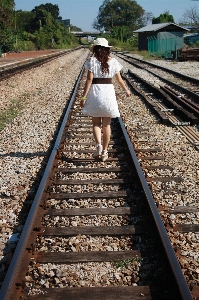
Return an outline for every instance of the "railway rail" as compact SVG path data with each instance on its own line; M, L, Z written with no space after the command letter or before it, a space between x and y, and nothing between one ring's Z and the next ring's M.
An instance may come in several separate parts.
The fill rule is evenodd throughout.
M161 66L156 65L147 61L147 62L131 56L126 54L118 54L116 55L120 57L129 63L137 67L137 68L141 68L146 70L150 73L157 77L162 81L169 85L173 90L177 89L177 91L186 96L189 96L190 100L191 100L197 104L199 103L199 80L196 78L188 76Z
M38 67L42 65L59 57L63 56L72 52L73 51L77 50L79 48L74 48L76 49L65 50L61 51L53 52L47 55L40 56L32 58L24 59L19 60L11 62L7 62L9 61L5 59L3 64L1 60L2 65L0 65L0 80L4 80L9 78L23 71L31 69L31 68Z
M151 182L168 182L173 181L180 182L182 178L170 176L144 178L143 170L150 169L169 169L169 166L153 165L147 166L142 170L138 161L160 161L164 158L158 154L161 150L153 145L146 148L136 146L134 150L126 132L125 126L120 118L112 122L112 141L110 145L110 156L107 162L103 163L93 158L94 147L89 118L82 115L79 107L75 102L79 100L82 88L80 81L83 69L69 104L43 177L1 290L1 299L94 299L133 299L191 299L197 295L197 288L193 283L190 292L178 262L177 256L172 247L149 188ZM106 273L111 269L109 280L99 272L102 264ZM137 134L147 134L143 128L137 128ZM72 273L71 278L67 278L68 273ZM179 230L186 230L182 225ZM120 269L122 275L118 274Z
M199 97L198 90L199 80L178 73L174 71L170 71L175 75L175 78L180 78L180 85L163 77L164 72L160 75L151 70L151 67L163 69L150 63L141 61L137 62L137 59L125 55L125 60L138 68L143 68L160 80L167 83L167 85L161 84L155 84L148 81L129 69L128 73L123 76L132 85L135 92L142 95L142 96L148 104L158 115L164 124L175 126L178 126L180 131L185 134L189 141L198 149L199 143L199 134L191 125L197 125L199 121ZM191 87L192 91L182 86L181 78L183 78L184 85ZM168 77L169 69L163 68L166 72L166 76ZM149 65L149 69L145 66ZM122 54L120 57L124 57Z

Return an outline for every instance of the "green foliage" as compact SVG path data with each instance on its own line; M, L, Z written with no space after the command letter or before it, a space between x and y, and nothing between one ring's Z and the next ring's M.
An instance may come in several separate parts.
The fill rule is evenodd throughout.
M134 47L138 47L138 34L135 34L128 40L129 44L130 44Z
M128 38L132 36L132 30L127 26L126 26L122 25L124 26L119 26L113 27L113 28L111 32L111 37L121 41L122 42L126 42Z
M199 47L199 40L192 41L186 40L185 43L188 47L192 48Z
M40 27L40 29L35 32L34 35L36 37L35 46L36 44L36 49L41 49L60 48L68 48L72 44L77 45L77 40L74 35L69 33L68 29L61 24L61 23L51 20L52 21L49 20L46 24L46 25ZM54 42L52 44L52 40L53 38Z
M40 14L41 11L45 11L51 14L52 17L56 20L60 18L59 15L59 8L57 4L55 5L54 5L50 3L45 3L47 4L42 4L38 6L34 6L36 7L31 11L37 15Z
M116 27L111 31L109 35L105 34L106 33L101 32L99 36L108 39L110 45L114 47L113 51L114 50L118 50L123 51L127 50L130 51L137 50L138 48L138 34L132 34L132 30L131 32L126 26L118 27L120 26Z
M29 32L33 33L38 30L42 27L44 26L48 26L52 24L55 20L52 16L51 13L46 11L47 10L41 9L37 9L34 13L32 10L33 16L32 14L33 18L30 19L30 22L28 30Z
M14 23L14 13L13 9L14 5L14 0L0 0L0 45L2 49L3 52L7 50L9 50L11 43L11 35L12 37L11 27Z
M83 31L82 30L82 29L76 26L73 26L71 23L70 27L70 31L79 32Z
M7 110L0 113L0 130L2 130L8 123L12 122L13 119L18 115L19 115L20 111L23 109L24 105L24 101L23 101L19 99L12 99L9 108Z
M32 41L20 40L19 40L17 44L17 49L15 44L14 46L15 48L15 51L31 51L35 50L35 45Z
M62 19L59 15L59 9L58 5L54 5L50 3L42 4L36 7L31 11L24 11L20 10L16 11L14 9L14 0L0 0L0 46L2 52L6 52L14 50L18 51L39 49L58 48L68 48L74 47L78 45L78 39L74 35L69 33L69 29L65 27L60 21Z
M19 10L17 11L16 12L16 17L17 31L20 32L25 31L29 32L33 31L31 29L32 24L34 21L35 17L35 13L29 11L25 11Z
M13 14L14 0L0 0L0 30L4 30L5 28L10 26L12 24L13 20Z
M101 30L105 29L106 30L110 30L114 28L112 27L123 26L127 26L131 28L132 31L132 29L136 29L139 24L139 19L143 16L144 12L143 8L139 5L137 3L135 0L104 0L104 3L100 6L98 15L96 19L94 20L93 27L96 29Z
M119 268L124 269L128 267L129 265L133 265L134 262L136 262L140 263L142 260L142 258L141 258L137 256L134 258L120 261L112 262L113 266L118 269Z
M164 13L159 15L159 17L155 18L155 16L152 20L152 24L167 23L172 22L170 23L174 23L174 19L173 16L169 14L169 11L165 11Z

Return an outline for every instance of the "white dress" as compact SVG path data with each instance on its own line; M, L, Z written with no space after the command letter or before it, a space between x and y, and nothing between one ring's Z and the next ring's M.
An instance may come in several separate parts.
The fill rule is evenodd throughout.
M115 118L120 116L120 115L116 98L115 91L113 84L92 84L87 95L87 99L82 110L82 114L94 117L108 117ZM94 57L90 57L85 63L85 68L93 73L93 78L111 78L122 69L123 66L114 58L111 58L108 63L109 65L109 73L102 74L101 69L101 63Z

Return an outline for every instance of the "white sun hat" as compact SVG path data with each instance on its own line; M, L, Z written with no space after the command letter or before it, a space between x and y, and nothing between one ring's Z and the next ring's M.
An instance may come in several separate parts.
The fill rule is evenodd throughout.
M108 45L108 41L104 38L97 38L97 39L93 41L92 48L95 46L101 46L109 48L113 46Z

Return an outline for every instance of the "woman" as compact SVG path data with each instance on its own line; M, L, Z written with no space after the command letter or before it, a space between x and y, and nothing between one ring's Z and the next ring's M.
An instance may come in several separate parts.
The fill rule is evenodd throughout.
M85 64L85 68L88 70L87 77L83 94L81 99L80 106L83 108L82 113L89 116L92 116L93 132L94 137L96 144L96 151L94 155L98 159L101 155L102 161L106 161L108 157L108 154L107 150L110 139L111 130L110 126L111 122L111 118L119 117L120 115L116 98L114 87L112 83L112 77L115 76L116 80L126 93L129 97L131 94L129 90L122 79L120 73L122 66L116 59L110 57L110 46L108 45L108 41L104 38L97 38L94 42L92 49L93 51L93 56L88 59ZM101 125L103 132L103 146L102 148L101 141Z

